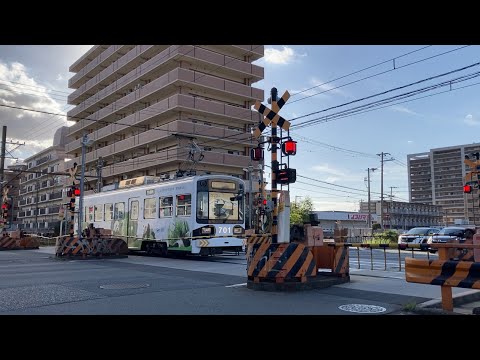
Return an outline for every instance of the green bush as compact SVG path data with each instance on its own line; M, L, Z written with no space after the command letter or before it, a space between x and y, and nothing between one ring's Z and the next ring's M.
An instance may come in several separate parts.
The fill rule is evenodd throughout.
M380 244L397 243L398 237L398 233L392 230L388 230L381 233L376 233L371 240L367 240L366 243L375 244Z

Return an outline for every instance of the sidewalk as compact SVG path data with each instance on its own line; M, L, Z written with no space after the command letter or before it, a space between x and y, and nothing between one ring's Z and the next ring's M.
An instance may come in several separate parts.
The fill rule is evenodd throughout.
M417 314L424 315L442 315L449 314L472 315L473 309L480 306L480 290L452 287L454 306L453 313L443 311L441 307L441 290L440 286L405 282L405 272L359 269L350 268L350 274L351 282L336 286L352 289L380 292L387 294L408 295L413 297L426 298L430 298L431 300L415 304L409 304L410 309L402 310L399 315Z

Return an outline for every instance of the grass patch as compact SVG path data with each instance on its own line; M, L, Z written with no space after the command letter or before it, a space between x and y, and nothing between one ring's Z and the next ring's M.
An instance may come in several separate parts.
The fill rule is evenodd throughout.
M409 311L410 312L415 310L416 309L416 305L418 305L414 302L409 302L411 303L408 303L403 306L403 310L405 311Z

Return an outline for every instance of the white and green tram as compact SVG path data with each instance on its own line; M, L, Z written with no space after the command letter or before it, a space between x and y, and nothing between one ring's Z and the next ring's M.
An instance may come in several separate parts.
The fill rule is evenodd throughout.
M245 251L245 210L244 181L236 177L225 175L204 175L179 178L135 186L133 183L146 182L141 178L127 180L128 187L88 195L84 196L83 229L92 224L97 228L111 229L113 236L122 237L127 240L129 250L138 250L165 255L169 252L176 252L205 255L211 255L229 251Z

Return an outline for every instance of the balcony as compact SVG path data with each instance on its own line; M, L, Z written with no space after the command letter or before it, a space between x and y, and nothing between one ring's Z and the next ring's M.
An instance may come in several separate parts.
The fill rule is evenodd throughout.
M180 68L176 68L168 73L143 86L143 87L128 94L120 99L88 116L89 120L82 120L68 129L70 137L79 130L83 123L89 128L96 127L96 121L101 120L105 121L112 120L114 113L137 111L141 103L149 103L167 96L181 86L187 86L191 89L215 96L239 102L261 100L263 100L263 90L216 77L203 74L199 72L184 69ZM70 116L75 113L80 117L89 115L88 113L78 112L74 109L67 114Z
M71 104L80 104L79 103L100 90L104 94L109 91L115 91L127 81L138 71L138 67L145 57L149 57L154 55L166 47L167 46L151 45L138 45L131 50L117 61L111 64L100 72L98 75L90 79L68 96L68 103ZM122 73L129 73L116 81L114 80ZM144 69L144 65L148 63L152 64L151 59L140 66L141 69ZM108 85L105 89L99 89L103 86L104 87ZM158 61L157 55L155 57Z
M69 67L69 71L75 73L79 71L98 56L102 52L110 46L108 45L95 45L84 54Z
M115 61L122 56L131 49L135 45L112 45L101 53L94 59L68 80L68 88L77 88L96 75L104 68L101 67Z
M109 83L107 87L99 88L109 80L108 76L118 74L118 69L114 69L113 64L101 72L98 77L93 78L69 95L68 99L68 103L73 104L78 104L82 101L86 102L90 107L101 100L108 102L110 97L116 93L123 91L136 82L143 80L148 80L168 71L178 67L178 63L171 60L182 60L202 68L206 73L212 74L216 73L242 81L249 78L252 83L263 79L264 75L264 68L195 46L189 45L184 45L176 47L170 46L147 61L139 66L140 55L145 56L155 54L160 47L159 46L143 45L144 49L132 49L137 53L130 55L128 54L124 56L134 56L132 64L129 68L121 68L122 72L131 71L116 81ZM70 116L76 116L73 112Z
M186 111L190 112L194 115L207 116L214 118L242 123L258 123L261 118L260 114L249 109L236 107L223 103L207 100L186 95L176 94L135 113L102 128L90 134L89 137L96 141L104 141L110 138L132 125L143 125L154 120L158 121L166 118L171 115L174 111ZM65 146L66 152L71 153L81 149L81 139L76 139ZM70 128L70 134L76 133L82 130L84 126L89 125L87 121L81 121Z

